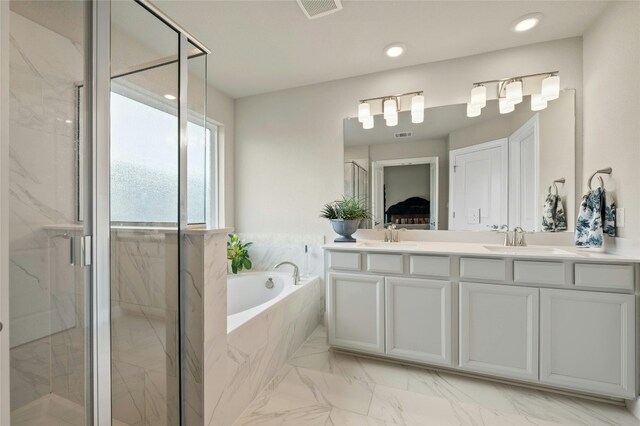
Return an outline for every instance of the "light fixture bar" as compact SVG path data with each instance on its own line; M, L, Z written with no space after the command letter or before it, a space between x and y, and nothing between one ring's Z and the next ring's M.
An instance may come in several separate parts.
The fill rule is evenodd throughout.
M423 95L423 91L416 91L412 92L409 92L401 94L393 95L389 95L371 98L363 99L359 101L360 103L377 100L385 100L389 98L398 98L411 95Z
M548 76L559 74L559 71L551 71L549 72L544 72L532 74L516 76L508 78L482 81L473 83L473 86L494 83L502 83L514 80L523 79L534 77L550 75Z

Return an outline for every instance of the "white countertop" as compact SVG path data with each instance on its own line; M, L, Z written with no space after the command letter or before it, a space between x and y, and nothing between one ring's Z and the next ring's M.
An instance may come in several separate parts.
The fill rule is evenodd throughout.
M386 243L379 241L364 240L354 243L332 243L322 246L326 250L396 253L439 254L448 255L462 255L482 257L515 258L551 259L558 260L583 260L609 262L640 262L640 258L617 255L591 249L582 249L571 246L554 246L532 245L524 247L506 247L495 244L465 243L457 242L417 241L403 241L396 243Z

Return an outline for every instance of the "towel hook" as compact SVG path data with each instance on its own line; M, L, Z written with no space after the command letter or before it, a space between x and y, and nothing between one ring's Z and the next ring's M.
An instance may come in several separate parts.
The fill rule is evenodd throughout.
M598 174L608 174L608 175L612 174L612 167L602 169L598 170L591 175L588 181L588 186L589 190L592 190L591 183L593 178ZM599 178L600 184L602 189L604 189L604 182L601 176L599 176Z
M555 195L557 196L559 193L558 187L557 185L558 183L563 184L566 182L565 178L560 178L553 181L553 185L555 189ZM551 187L549 187L549 193L551 193Z

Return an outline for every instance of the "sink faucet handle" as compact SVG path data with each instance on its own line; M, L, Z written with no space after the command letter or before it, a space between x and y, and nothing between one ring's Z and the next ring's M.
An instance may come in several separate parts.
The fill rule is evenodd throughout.
M526 246L525 237L526 232L522 227L518 226L514 228L513 245L516 246Z
M511 233L507 225L504 225L494 232L501 234L504 234L504 240L503 245L506 246L512 246L514 245L513 240L511 237Z

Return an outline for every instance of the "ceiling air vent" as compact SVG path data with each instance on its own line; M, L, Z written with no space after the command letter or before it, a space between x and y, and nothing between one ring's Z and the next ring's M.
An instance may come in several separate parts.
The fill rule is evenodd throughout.
M342 9L341 0L297 0L297 2L304 13L309 19L315 19L333 13Z
M413 134L414 133L410 131L407 131L403 132L395 133L394 136L396 138L402 138L411 137Z

